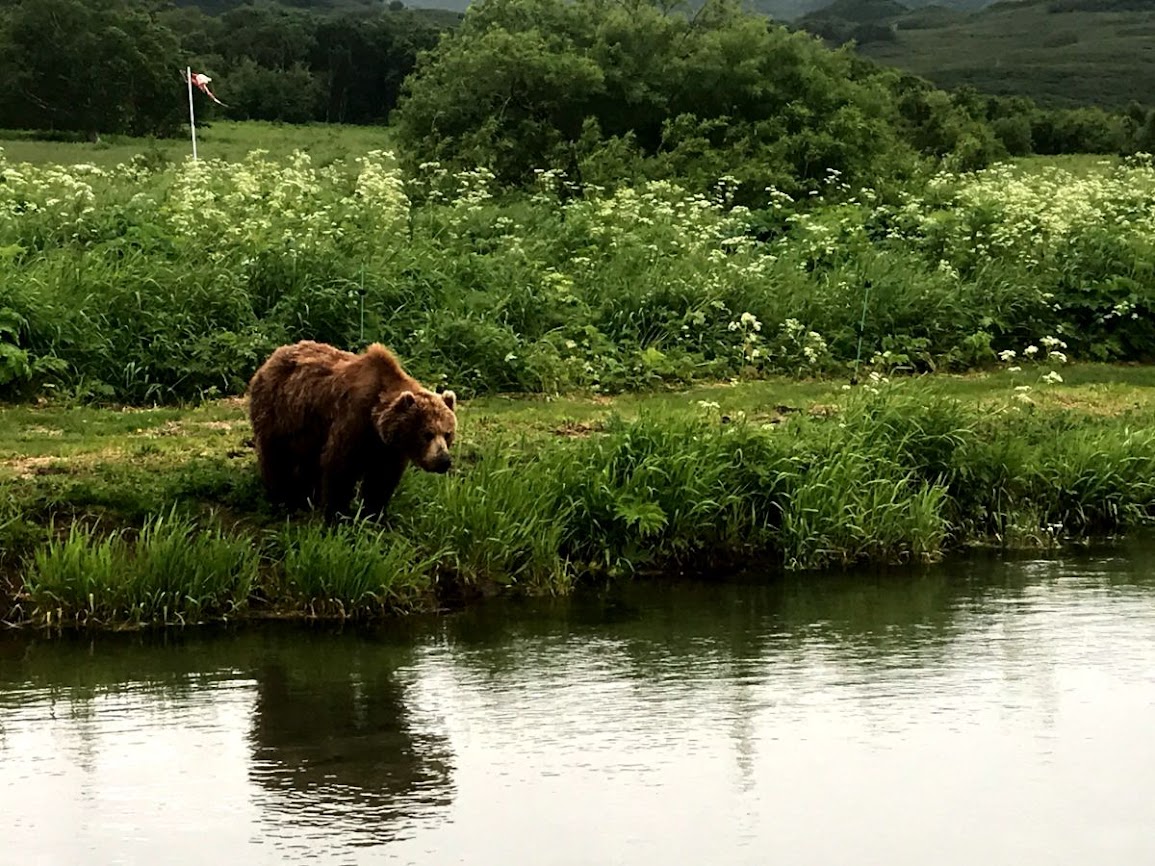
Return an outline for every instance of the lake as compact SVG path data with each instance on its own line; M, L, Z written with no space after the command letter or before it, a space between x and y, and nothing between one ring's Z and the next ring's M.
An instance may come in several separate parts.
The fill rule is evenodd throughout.
M564 600L486 602L463 612L360 629L271 624L135 635L0 637L0 796L5 862L25 864L522 864L876 864L880 865L1155 864L1155 541L1139 540L1115 547L1008 559L979 555L928 568L710 581L642 582Z

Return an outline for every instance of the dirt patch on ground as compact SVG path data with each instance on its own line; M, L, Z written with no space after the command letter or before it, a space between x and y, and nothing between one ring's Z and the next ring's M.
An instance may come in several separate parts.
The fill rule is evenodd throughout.
M1102 416L1112 417L1134 410L1143 408L1144 404L1136 399L1114 399L1104 396L1090 396L1086 397L1075 394L1039 391L1027 393L1042 403Z
M154 428L142 428L135 431L130 435L135 438L155 438L192 435L199 430L216 430L230 432L238 428L247 426L247 422L242 420L228 421L176 421L170 420Z
M566 422L551 431L554 435L565 438L587 438L596 431L600 429L600 425L583 422Z
M1036 406L1042 410L1063 410L1101 417L1118 417L1134 411L1150 410L1151 402L1143 395L1132 393L1112 395L1063 392L1039 387L1030 387L1025 390L1013 392L1009 397L1003 394L984 396L975 401L979 405L997 408L1027 404Z
M34 456L32 457L22 457L0 461L0 466L9 471L18 479L25 479L52 474L65 474L71 471L70 467L61 458L54 456Z

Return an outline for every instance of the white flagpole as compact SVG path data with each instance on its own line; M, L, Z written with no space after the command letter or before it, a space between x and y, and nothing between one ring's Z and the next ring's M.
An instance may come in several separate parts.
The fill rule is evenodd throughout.
M197 160L197 150L194 109L193 90L191 75L191 67L186 67L186 78L188 85L188 91L190 118L190 125L192 140L193 161Z

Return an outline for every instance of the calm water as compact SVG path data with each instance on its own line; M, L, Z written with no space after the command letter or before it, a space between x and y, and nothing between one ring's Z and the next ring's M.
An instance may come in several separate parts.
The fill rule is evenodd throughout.
M788 579L771 583L628 588L611 596L534 606L506 604L370 632L265 628L229 633L59 641L0 640L0 861L16 864L387 863L448 864L696 864L1113 864L1155 864L1155 546L1148 544L1057 560L981 561L915 573Z

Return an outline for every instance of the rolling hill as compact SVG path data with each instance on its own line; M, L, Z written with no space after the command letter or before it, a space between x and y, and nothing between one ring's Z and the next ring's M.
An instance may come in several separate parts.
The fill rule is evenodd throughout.
M1155 91L1155 0L1005 0L968 14L941 4L905 11L893 0L838 0L834 4L800 18L794 25L818 34L833 44L855 39L860 54L922 76L947 89L970 85L981 92L1032 97L1042 105L1071 106L1091 104L1120 108L1133 100L1149 104Z
M830 0L743 0L749 7L779 21L791 21L826 6ZM389 4L392 0L275 0L283 5L316 10L340 10L380 8ZM251 0L172 0L176 6L196 6L210 14L217 14L253 1ZM463 12L470 4L470 0L403 0L406 6L413 8L427 8ZM985 6L991 0L911 0L907 5L913 7L938 2L952 9L971 10ZM699 6L702 0L687 0L692 8Z
M1155 0L1004 0L988 5L988 0L823 0L744 0L749 6L792 27L817 34L833 46L854 40L859 53L880 63L913 72L948 90L968 85L984 93L1028 96L1044 106L1098 105L1114 109L1135 101L1150 105L1155 88ZM278 0L283 5L320 11L374 10L401 2L408 7L462 12L471 0ZM197 6L213 15L244 4L250 0L173 0L179 6ZM693 7L702 0L688 0Z

